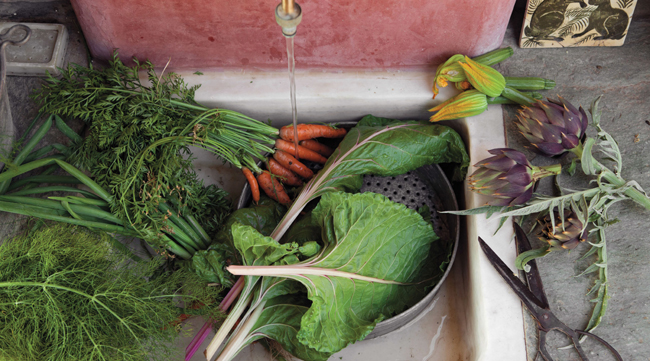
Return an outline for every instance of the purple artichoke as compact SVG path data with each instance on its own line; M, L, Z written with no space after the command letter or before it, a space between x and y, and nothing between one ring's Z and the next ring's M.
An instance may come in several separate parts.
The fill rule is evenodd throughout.
M516 150L508 148L499 148L488 151L495 156L483 160L475 165L478 169L469 177L470 190L495 198L487 203L491 206L512 206L525 204L532 196L536 181L546 176L557 174L562 170L559 164L546 167L540 167L532 166L526 158L524 154Z
M532 145L542 153L551 156L555 156L574 149L580 145L588 124L588 118L586 113L582 107L576 109L572 104L560 97L558 101L548 99L548 101L539 101L529 108L525 106L520 110L517 116L520 123L516 124L525 138L530 141Z
M543 228L538 237L541 240L547 242L552 248L573 249L578 245L586 241L587 237L587 233L582 222L579 218L576 213L568 209L564 209L564 224L558 214L556 212L555 221L555 228L548 215L540 222L542 224Z

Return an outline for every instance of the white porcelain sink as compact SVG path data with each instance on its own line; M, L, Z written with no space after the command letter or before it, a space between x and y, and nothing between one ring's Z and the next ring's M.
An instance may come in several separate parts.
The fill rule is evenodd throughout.
M334 355L331 360L363 361L448 360L485 361L526 360L524 333L521 303L493 268L479 249L477 237L482 237L508 265L514 265L515 251L512 226L508 223L494 236L498 223L496 219L486 220L484 216L465 217L461 225L461 246L453 270L438 294L432 307L407 327L376 339L359 342ZM380 72L300 72L296 73L298 117L303 122L355 121L367 114L396 119L428 119L428 108L454 95L452 87L445 88L434 102L431 98L431 86L435 69L430 72L410 71ZM204 75L195 75L190 72L180 74L191 84L203 84L196 94L196 100L206 106L232 109L263 121L270 119L275 127L290 123L289 81L286 72L215 72L203 71ZM472 164L488 156L487 149L505 147L505 134L501 106L490 106L489 110L479 116L447 123L462 135L468 147ZM213 155L197 150L195 166L206 182L218 184L236 198L241 192L245 181L239 170L221 164ZM241 353L236 361L254 361L271 360L270 355L259 345L253 345ZM486 203L482 197L466 191L464 203L459 205L461 209L477 207ZM205 360L202 352L213 335L210 335L192 360ZM192 337L185 337L178 343L184 348ZM193 320L195 331L202 326L202 320Z

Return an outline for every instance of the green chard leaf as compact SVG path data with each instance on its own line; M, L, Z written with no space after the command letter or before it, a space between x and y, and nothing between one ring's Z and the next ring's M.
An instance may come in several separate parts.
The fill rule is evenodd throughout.
M329 228L325 251L309 267L332 269L393 282L387 283L372 282L344 277L327 277L316 275L305 275L298 278L307 288L313 305L303 318L298 336L302 342L317 350L324 352L337 352L353 342L364 339L380 321L406 308L410 302L408 288L418 287L406 284L419 281L416 277L424 266L431 242L437 238L430 225L418 213L377 194L368 193L353 195L336 193L324 195L314 212L314 217L323 229Z
M251 330L249 343L265 337L272 339L281 344L286 351L302 360L319 361L326 361L331 355L331 353L317 351L299 342L296 336L300 328L302 316L309 310L309 304L303 299L292 295L290 296L279 296L272 299L265 303L263 310L259 318Z
M346 188L346 178L352 175L358 176L366 174L372 174L380 176L391 176L403 174L427 164L438 163L458 163L464 175L469 162L469 158L466 153L464 144L458 134L450 128L425 122L408 121L400 122L369 116L365 116L357 127L351 129L319 174L313 185L319 184L321 189L340 188ZM382 124L375 126L366 126L362 124Z
M399 312L417 301L426 282L420 278L428 256L431 243L437 238L430 224L415 211L390 201L384 196L372 193L354 194L338 192L325 194L313 212L314 221L321 227L325 246L319 255L309 261L289 266L251 267L230 266L229 270L235 274L274 277L285 277L301 282L307 289L312 305L302 318L300 330L296 336L301 343L319 352L334 353L354 342L362 339L370 333L378 322ZM233 229L235 244L250 265L253 260L268 260L280 245L268 237L264 238L249 227L242 227L241 231Z
M227 288L233 287L234 282L234 278L225 268L232 263L232 261L237 259L235 254L230 247L224 244L213 244L206 250L198 250L191 259L192 268L195 273L204 280L211 283L217 283Z
M459 164L456 176L458 180L463 179L469 164L469 159L462 138L452 129L445 126L415 121L395 121L368 115L361 120L358 126L351 129L319 173L306 185L271 236L276 239L280 239L308 202L328 192L339 191L356 192L362 186L362 175L371 174L381 176L393 176L402 174L428 164L439 163L455 163ZM369 126L363 124L373 124Z
M225 268L231 264L240 264L239 259L239 255L234 247L232 231L232 225L237 224L251 226L263 235L268 236L276 226L285 210L283 206L267 197L263 196L257 205L247 208L240 209L234 212L226 219L223 229L217 233L208 249L197 251L191 259L192 269L203 279L208 282L214 283L218 283L226 287L232 287L235 278ZM308 232L314 228L309 228Z
M385 126L393 125L401 123L403 121L393 119L378 117L371 115L365 115L357 124L357 126Z
M232 227L233 238L235 242L235 246L239 251L243 258L244 264L253 266L264 265L270 265L281 260L284 256L293 255L298 251L298 245L295 243L281 244L270 237L263 236L252 227L235 223Z

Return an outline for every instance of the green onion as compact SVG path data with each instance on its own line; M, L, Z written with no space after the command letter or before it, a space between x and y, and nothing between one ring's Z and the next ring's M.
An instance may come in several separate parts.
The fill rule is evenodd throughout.
M56 126L64 135L70 139L75 143L81 143L83 140L81 136L80 136L71 128L57 115L55 115L55 124Z
M54 192L73 192L81 194L89 198L98 199L97 196L90 192L72 187L62 186L46 186L33 189L25 189L17 191L7 194L17 196L38 194Z
M40 142L52 125L52 116L50 116L44 123L36 132L14 159L12 163L13 166L20 166L28 155L30 154L36 145ZM4 194L7 190L10 184L12 176L4 180L0 181L0 194ZM11 168L9 171L3 173L0 177L5 174L11 172Z

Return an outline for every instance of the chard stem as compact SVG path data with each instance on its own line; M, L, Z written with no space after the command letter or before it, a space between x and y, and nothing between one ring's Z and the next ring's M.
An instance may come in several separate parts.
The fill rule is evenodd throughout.
M311 275L323 276L340 277L359 280L373 283L401 285L405 283L372 277L364 276L357 274L327 268L323 268L300 266L290 265L292 266L238 266L234 265L227 267L227 270L234 275L257 276L284 277Z
M247 297L240 297L230 313L206 349L205 353L207 360L211 360L223 343L228 335L252 300L253 296L252 291L253 285L246 285L247 292L243 293ZM256 282L248 282L251 283L258 283Z
M238 279L219 305L219 309L224 312L227 311L234 301L238 297L242 290L244 286L244 277L239 277Z
M263 301L256 305L255 310L254 310L235 334L231 338L226 346L216 361L229 361L236 356L243 344L244 345L250 331L260 317L264 309L265 301Z

